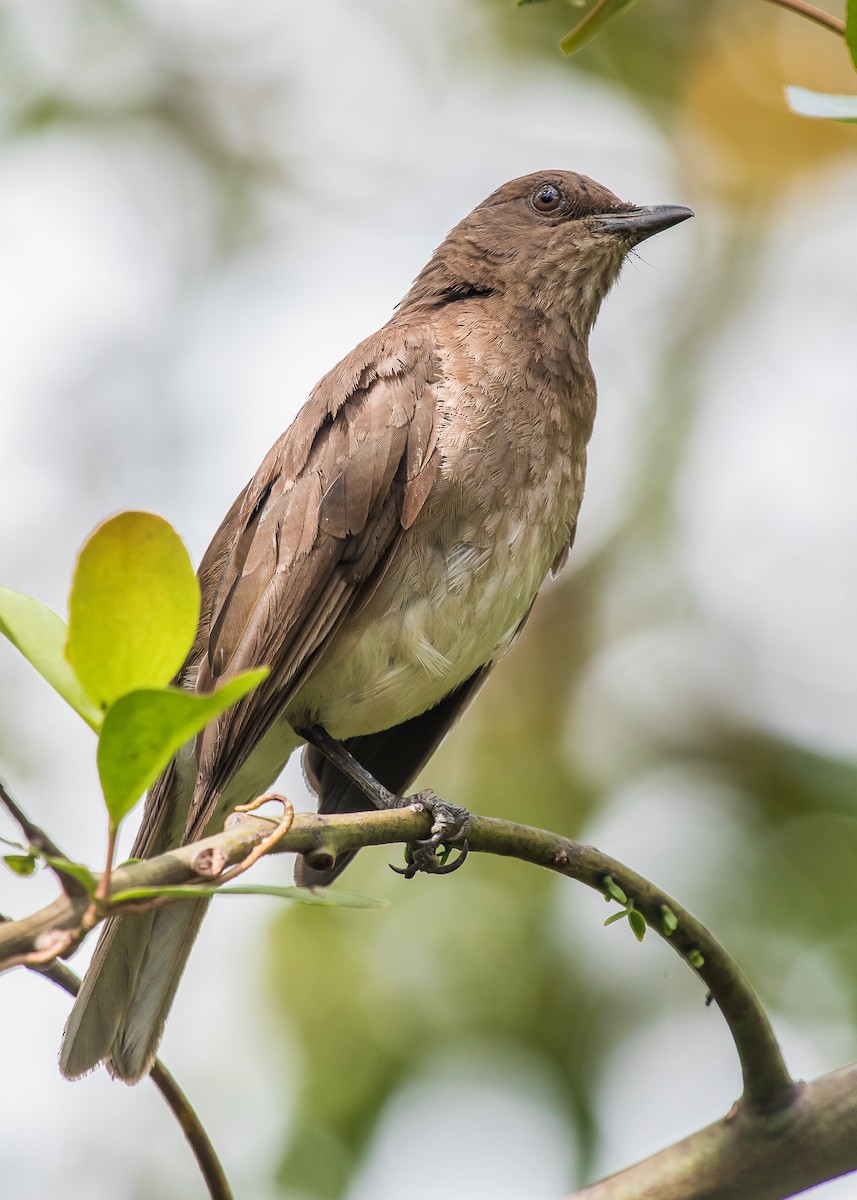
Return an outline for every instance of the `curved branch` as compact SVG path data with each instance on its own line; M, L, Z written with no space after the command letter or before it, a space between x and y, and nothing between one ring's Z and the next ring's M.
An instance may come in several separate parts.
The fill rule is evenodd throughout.
M543 830L501 820L470 816L465 835L472 851L516 857L576 879L605 894L610 878L631 898L651 929L666 939L702 978L726 1020L738 1051L744 1079L744 1103L759 1112L773 1113L789 1105L795 1089L768 1019L747 979L710 933L675 901L629 869L595 849ZM243 862L272 831L270 820L232 815L224 832L150 860L116 867L111 876L110 897L121 897L134 889L217 881L232 864ZM430 818L419 803L402 809L333 815L299 814L273 850L336 856L368 845L414 841L427 835ZM0 968L35 961L27 955L49 955L54 945L61 954L83 936L80 924L87 899L64 895L40 912L0 927ZM102 915L134 904L130 897L128 903L105 905ZM157 903L171 902L166 896Z
M857 1064L809 1084L796 1084L789 1075L768 1020L747 980L722 948L688 912L646 880L595 849L545 831L501 820L470 816L465 833L471 851L519 858L575 879L607 895L615 895L617 884L654 931L666 939L704 981L728 1023L741 1060L745 1088L743 1097L726 1118L644 1162L580 1193L581 1200L708 1200L727 1194L735 1200L777 1200L857 1167ZM150 860L117 866L112 874L110 894L113 899L132 890L205 881L210 887L231 865L241 863L275 829L275 823L261 817L232 815L222 833ZM300 814L270 851L332 856L367 846L415 841L428 835L432 819L418 802L401 809L332 815ZM40 912L0 927L0 969L68 934L75 938L88 901L63 895ZM137 902L129 896L103 911L132 910ZM176 902L164 896L158 903Z
M66 857L53 840L38 826L31 822L9 792L4 782L0 779L0 803L4 806L25 835L31 847L40 853L53 858L62 858ZM84 895L86 891L81 884L71 876L57 871L53 871L64 893Z
M160 1060L156 1059L150 1074L151 1082L159 1090L181 1129L193 1153L207 1187L211 1200L234 1200L234 1196L216 1152L196 1112L172 1075ZM81 981L76 974L59 961L42 966L33 966L33 971L44 976L72 996L77 996Z
M213 1145L195 1111L175 1079L160 1060L156 1059L150 1073L150 1078L163 1097L180 1127L195 1157L209 1192L210 1200L234 1200L234 1196Z
M771 1114L787 1107L794 1097L796 1086L789 1073L768 1018L746 976L706 929L671 897L622 864L591 847L530 827L481 818L471 818L466 835L471 849L513 855L571 877L605 894L605 880L612 879L630 897L650 928L664 938L683 957L704 982L730 1028L740 1060L744 1085L743 1103L759 1113Z

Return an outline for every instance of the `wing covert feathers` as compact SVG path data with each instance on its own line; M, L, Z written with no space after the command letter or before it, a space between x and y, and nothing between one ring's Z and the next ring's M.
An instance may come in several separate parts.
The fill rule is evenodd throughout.
M289 429L276 442L242 496L233 519L227 518L219 535L225 545L213 545L206 558L221 570L204 581L212 593L202 601L209 626L195 686L203 692L239 672L263 665L270 667L269 679L201 736L199 747L199 781L185 840L197 838L211 816L217 799L296 692L352 605L363 599L394 556L401 533L412 524L428 497L438 469L436 384L439 377L435 347L426 329L403 331L393 326L370 338L319 383Z

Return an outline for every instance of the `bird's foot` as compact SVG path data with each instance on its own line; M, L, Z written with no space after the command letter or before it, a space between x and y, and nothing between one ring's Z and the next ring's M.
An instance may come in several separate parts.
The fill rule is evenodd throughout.
M435 874L450 874L462 865L468 854L468 845L464 834L470 814L467 810L440 799L430 788L401 800L402 805L420 805L432 815L433 821L430 836L406 848L406 864L404 868L390 867L406 878L412 878L420 872ZM456 857L450 857L457 851Z
M433 820L430 836L406 848L406 867L392 869L410 879L420 872L436 874L448 874L459 868L467 857L468 845L463 835L470 815L467 810L439 798L430 788L406 797L400 797L382 785L354 757L343 744L332 738L321 725L295 730L319 750L347 778L362 792L376 809L387 810L417 805L431 813ZM450 858L454 851L458 851L457 856Z

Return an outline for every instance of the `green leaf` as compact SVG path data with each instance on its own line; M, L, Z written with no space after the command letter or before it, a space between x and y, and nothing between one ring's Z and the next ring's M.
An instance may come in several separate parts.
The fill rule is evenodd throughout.
M231 885L219 890L219 894L265 895L291 899L299 903L312 906L325 906L370 909L391 908L390 902L334 890L314 891L310 888L298 887L258 885Z
M13 854L2 857L5 863L14 874L22 877L26 877L30 876L34 873L37 860L36 856L32 854Z
M701 969L705 962L704 956L702 954L698 949L692 949L687 956L688 963L696 969Z
M671 936L676 930L678 926L678 919L668 905L663 905L661 909L662 925L663 930L666 936Z
M57 614L36 600L25 594L0 586L0 633L9 639L39 673L94 730L99 730L101 722L101 713L89 698L65 656L64 649L67 637L67 626Z
M829 119L847 123L857 123L857 95L844 95L821 93L790 85L785 89L787 101L792 111L801 116L818 119Z
M639 942L643 942L647 927L645 919L641 913L635 909L628 910L628 920L631 928L636 938Z
M857 70L857 0L847 0L846 9L846 31L845 38L851 57L853 64Z
M603 884L605 892L607 897L611 898L624 905L628 903L628 898L625 892L615 881L610 875L604 877Z
M240 674L209 695L197 695L170 688L136 690L120 697L106 712L97 752L97 765L107 807L114 827L119 823L166 766L176 750L206 725L258 685L269 674L266 668Z
M628 914L628 910L623 908L621 912L617 912L605 919L603 925L606 927L624 919Z
M100 525L83 546L75 569L69 601L69 634L65 652L87 694L103 710L125 693L144 688L161 688L169 684L180 668L195 637L200 605L199 587L183 543L171 526L160 517L140 512L124 512Z
M600 33L606 24L637 1L635 0L597 0L596 4L583 18L560 42L560 49L569 56L579 50Z
M162 896L191 899L213 897L224 895L261 895L292 900L302 904L328 907L337 906L352 908L390 908L388 902L337 891L314 892L307 888L267 885L237 885L220 888L201 885L179 885L175 886L129 888L110 897L113 903Z
M515 5L518 7L522 7L530 4L546 2L546 0L515 0Z
M62 858L49 855L42 855L43 860L54 870L67 875L80 883L88 895L92 896L96 890L98 879L86 865Z

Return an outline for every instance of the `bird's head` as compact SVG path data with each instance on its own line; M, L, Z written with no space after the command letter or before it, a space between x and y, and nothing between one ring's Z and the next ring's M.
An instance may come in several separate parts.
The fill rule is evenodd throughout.
M626 254L643 240L692 216L691 209L672 205L638 206L622 201L611 191L584 175L556 170L539 172L512 180L497 189L450 232L404 299L403 304L435 305L502 293L516 306L535 307L545 312L565 312L583 337L589 332L605 294L618 275Z

